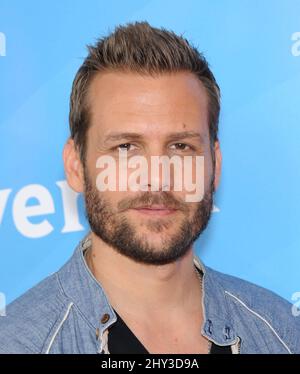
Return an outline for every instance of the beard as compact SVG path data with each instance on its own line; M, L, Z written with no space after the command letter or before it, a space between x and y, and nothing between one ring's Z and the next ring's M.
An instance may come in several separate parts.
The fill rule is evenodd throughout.
M194 211L190 212L191 203L186 203L175 198L172 193L168 191L154 192L147 191L132 197L123 199L117 204L117 208L113 207L110 201L101 196L96 188L91 181L85 169L84 175L85 183L85 191L84 195L86 210L86 216L94 234L119 253L137 262L152 265L163 265L171 263L182 257L188 252L192 245L200 235L206 228L210 218L213 205L213 195L214 191L213 176L210 182L209 189L205 193L203 199L197 203L193 203ZM125 216L124 212L128 209L130 209L153 204L160 204L169 208L177 209L182 212L184 218L178 218L182 220L174 235L167 235L166 231L174 226L174 218L164 218L155 220L152 218L137 221L136 223L146 227L149 232L148 234L141 234L133 222ZM149 239L152 233L161 233L161 239L158 249Z

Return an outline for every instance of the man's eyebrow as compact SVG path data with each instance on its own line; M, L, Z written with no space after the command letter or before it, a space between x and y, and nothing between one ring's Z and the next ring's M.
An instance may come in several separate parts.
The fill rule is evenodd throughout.
M120 133L112 133L106 136L104 140L104 142L109 142L121 140L128 139L140 139L143 137L142 135L138 133L128 132L122 132Z
M200 133L192 131L184 131L182 132L177 132L169 134L168 137L169 139L174 141L177 140L186 139L197 138L202 143L206 142L204 136Z
M177 132L171 133L166 135L166 138L170 141L172 141L195 138L199 140L200 140L201 144L205 142L203 135L201 133L192 131L184 131L182 132ZM144 138L143 134L131 132L117 132L115 133L111 133L105 137L104 142L110 142L123 140L130 139L139 140Z

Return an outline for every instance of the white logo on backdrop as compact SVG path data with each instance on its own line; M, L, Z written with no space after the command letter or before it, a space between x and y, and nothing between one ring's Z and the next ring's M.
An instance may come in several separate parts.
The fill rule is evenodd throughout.
M55 211L54 199L49 191L45 186L38 184L30 184L20 189L14 197L12 204L12 217L17 230L24 236L30 238L40 238L48 235L55 229L49 220L43 216L53 215ZM59 181L55 183L60 188L63 211L64 224L61 230L62 233L84 230L84 227L80 224L79 219L78 205L77 201L79 194L73 191L68 185L66 181ZM1 224L7 205L8 199L12 192L11 189L0 190L0 224ZM34 205L28 205L28 201L34 199L38 202ZM36 217L39 218L37 223ZM36 221L34 223L32 219Z
M296 302L292 305L292 313L294 317L299 317L300 315L300 292L296 292L292 295L291 300Z
M2 57L6 56L6 37L4 33L2 32L0 32L0 56Z
M294 32L291 37L291 40L294 41L294 42L292 46L291 51L292 55L296 57L300 56L300 32Z
M0 292L0 317L2 317L6 316L6 298L4 293Z

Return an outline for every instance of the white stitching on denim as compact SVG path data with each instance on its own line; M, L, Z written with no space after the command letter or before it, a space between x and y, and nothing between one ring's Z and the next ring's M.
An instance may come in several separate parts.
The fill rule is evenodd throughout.
M67 310L63 318L58 327L53 335L51 339L48 347L45 353L48 354L57 335L63 324L66 320L68 316L72 306L73 306L73 302L71 302L68 306Z
M267 324L267 325L275 335L282 344L290 354L292 354L291 350L289 348L286 343L282 340L275 330L268 321L256 312L254 311L250 308L242 301L237 297L229 292L225 290L225 293L232 297L236 300L250 312L256 316L260 319Z

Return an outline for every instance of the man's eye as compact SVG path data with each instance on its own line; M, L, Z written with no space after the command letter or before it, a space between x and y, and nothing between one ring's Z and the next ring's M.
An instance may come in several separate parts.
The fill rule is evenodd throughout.
M124 143L117 146L117 148L118 150L125 151L133 150L135 146L133 144L129 143Z
M190 146L184 143L176 143L172 145L171 148L176 150L187 151L185 150L190 150L191 148Z

